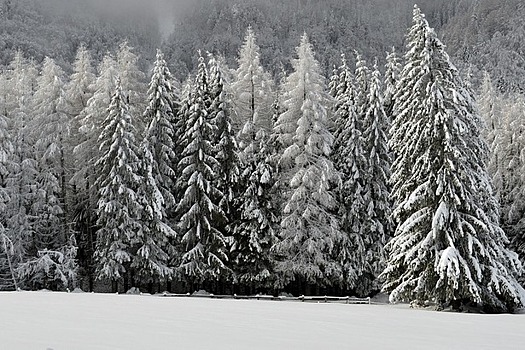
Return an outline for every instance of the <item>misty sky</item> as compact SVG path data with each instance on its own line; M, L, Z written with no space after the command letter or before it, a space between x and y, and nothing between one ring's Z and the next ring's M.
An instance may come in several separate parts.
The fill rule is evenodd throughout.
M74 1L84 4L89 3L99 11L104 12L114 12L118 14L124 14L130 11L136 11L153 10L157 15L162 33L166 36L172 32L176 16L181 15L187 7L193 5L200 0L73 0L55 0L61 3L66 3L70 6L73 6Z

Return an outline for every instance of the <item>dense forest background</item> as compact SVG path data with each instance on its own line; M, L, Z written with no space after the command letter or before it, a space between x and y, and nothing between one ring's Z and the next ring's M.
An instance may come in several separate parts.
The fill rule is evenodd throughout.
M257 34L263 66L277 76L283 68L288 70L298 38L306 31L318 53L318 58L327 76L338 62L341 51L351 55L357 49L369 62L375 57L382 58L393 46L402 53L406 29L410 24L413 0L329 0L325 1L309 0L249 0L245 1L223 0L175 1L173 7L165 6L159 11L150 3L121 0L101 1L27 0L1 0L0 9L0 65L8 65L17 49L41 62L46 55L53 58L68 72L81 42L85 44L95 59L101 61L106 52L115 50L125 38L141 58L141 67L149 69L153 61L155 48L161 45L166 54L168 63L177 78L184 79L195 67L195 53L199 49L221 54L233 67L247 27L251 26ZM454 63L465 72L469 70L478 84L484 70L489 71L501 91L522 90L525 71L524 45L525 25L522 20L525 10L524 2L517 0L419 0L418 4L447 46ZM165 25L171 18L175 25Z

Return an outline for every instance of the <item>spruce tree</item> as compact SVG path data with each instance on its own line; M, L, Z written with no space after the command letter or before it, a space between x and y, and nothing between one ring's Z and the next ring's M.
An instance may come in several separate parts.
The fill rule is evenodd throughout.
M390 292L390 301L408 301L419 305L429 301L443 307L473 304L490 311L513 311L524 306L523 290L515 279L522 269L516 254L505 247L508 241L498 222L498 210L484 164L488 149L480 136L480 119L473 100L445 51L443 46L417 6L414 9L413 25L408 34L408 48L395 101L396 120L392 129L396 157L393 167L392 181L396 205L393 215L397 225L394 238L388 243L389 259L383 275L385 279L384 290Z
M376 64L371 74L367 107L364 117L363 139L364 147L364 155L367 160L364 174L365 180L363 191L365 201L364 205L366 215L362 218L363 232L363 238L366 255L365 260L365 267L361 273L357 288L361 295L366 295L380 290L380 285L377 278L384 268L386 257L384 247L389 240L392 229L390 219L391 212L390 191L388 184L390 176L390 168L391 162L387 136L390 124L383 106L381 76Z
M223 225L222 233L230 235L231 227L226 227L227 222L232 223L238 220L238 210L234 202L239 193L240 172L239 168L240 162L238 145L234 133L231 115L230 98L227 96L224 69L216 58L211 55L208 62L209 72L209 87L210 99L209 118L216 132L212 141L216 149L214 157L219 162L219 166L216 170L216 187L223 196L219 200L220 207L226 216L226 221Z
M180 155L176 153L177 149L176 140L178 121L179 105L177 93L173 82L175 82L165 61L162 52L158 49L155 64L148 91L148 105L144 114L143 118L148 124L145 134L145 138L150 149L149 151L153 158L152 170L154 179L162 195L167 212L171 215L177 203L177 199L175 198L176 168Z
M210 113L211 99L208 70L204 58L200 55L197 75L193 86L186 101L182 103L182 111L184 122L184 134L181 141L184 148L179 166L180 177L177 182L182 197L177 207L177 215L179 219L178 231L183 253L180 268L182 274L193 288L202 286L203 282L215 281L221 278L227 270L226 263L228 259L227 255L226 240L220 229L220 223L226 220L225 215L219 204L218 200L223 195L216 186L217 170L220 166L219 161L215 158L216 146L214 142L217 130L211 119Z
M355 91L352 74L343 55L337 80L338 84L333 88L334 92L335 133L334 148L332 155L335 167L341 173L341 182L338 187L338 199L340 203L339 214L341 218L341 229L345 237L339 248L339 256L343 265L343 288L354 290L357 286L356 283L365 266L364 226L363 221L366 216L365 202L363 196L363 192L365 188L365 177L367 162L364 152L362 119L358 117L355 105Z
M277 256L276 269L281 278L280 285L286 285L293 281L299 284L322 286L338 284L342 278L341 263L335 259L335 251L342 239L339 219L335 212L338 206L333 187L339 180L339 175L329 158L333 142L333 137L329 130L330 124L330 97L325 92L325 83L306 34L301 39L300 45L297 49L298 59L293 61L294 71L287 80L287 103L290 108L286 120L286 126L291 128L291 120L295 119L295 128L289 140L290 144L283 154L291 159L293 166L290 171L289 192L285 194L286 198L278 241L272 249Z
M133 285L131 264L137 253L136 242L140 241L138 236L144 231L139 217L142 212L141 201L137 193L143 178L140 172L139 150L135 140L135 131L128 108L127 99L123 93L119 80L117 80L116 87L103 124L99 139L101 156L95 163L97 176L94 186L99 189L96 213L98 217L96 223L99 228L96 233L97 237L95 257L97 265L96 271L98 279L109 279L113 281L123 281L125 288L130 286L129 281Z
M133 243L136 252L131 265L131 270L136 271L135 276L141 282L146 282L150 284L150 292L153 292L153 283L165 282L172 279L174 274L173 268L169 262L176 252L173 243L176 233L169 225L165 209L164 197L154 178L154 167L155 161L148 141L146 138L141 145L140 153L141 161L139 172L142 179L137 190L137 201L140 206L139 211L140 229L136 234L136 239Z

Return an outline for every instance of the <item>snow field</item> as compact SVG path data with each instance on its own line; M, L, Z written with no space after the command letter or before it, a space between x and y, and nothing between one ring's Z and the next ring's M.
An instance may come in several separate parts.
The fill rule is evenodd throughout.
M437 312L410 309L404 305L359 305L265 301L225 300L106 294L34 292L0 293L0 348L7 350L88 350L225 349L461 349L519 349L525 340L523 329L525 315L486 315Z

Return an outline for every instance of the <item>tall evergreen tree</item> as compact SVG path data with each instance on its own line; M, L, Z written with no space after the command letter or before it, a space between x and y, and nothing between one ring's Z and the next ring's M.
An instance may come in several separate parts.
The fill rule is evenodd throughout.
M377 278L384 268L386 257L384 247L389 240L392 229L390 219L391 212L390 193L388 183L390 176L390 168L391 162L387 136L390 125L388 118L385 112L381 91L381 76L376 63L371 74L371 80L369 86L369 96L364 121L363 135L364 149L364 155L367 160L367 167L364 173L365 181L363 191L365 201L364 206L367 213L362 220L364 234L363 239L366 253L365 268L361 273L357 288L363 296L381 289Z
M123 93L119 80L117 80L116 87L107 112L107 116L102 125L102 130L99 138L101 158L96 161L97 175L94 187L99 188L97 212L97 236L95 257L97 265L97 277L101 279L109 279L113 281L123 281L125 288L135 283L132 279L133 271L131 265L137 253L136 244L143 229L140 217L142 210L140 200L137 193L140 183L144 180L140 173L139 151L135 139L135 131L128 108L127 99Z
M165 205L168 212L173 211L177 200L174 195L175 191L176 175L176 167L180 156L176 152L176 140L179 108L180 108L176 89L174 85L174 80L166 63L162 52L158 50L151 80L148 92L148 104L143 118L148 124L145 135L153 160L152 170L155 181L164 199Z
M140 152L141 162L139 173L142 178L140 185L137 190L137 201L140 206L139 210L139 218L141 225L140 229L136 234L136 239L133 243L136 254L133 258L131 268L135 273L136 278L141 282L146 282L150 284L150 292L153 292L153 283L165 282L172 279L174 274L173 268L170 264L170 261L176 252L173 243L176 233L170 226L167 219L165 208L164 197L154 178L154 167L155 161L148 141L146 138L142 143Z
M341 175L341 182L338 188L338 199L340 203L339 214L341 218L341 229L345 235L339 249L340 258L343 264L343 287L347 289L355 289L358 277L362 274L364 267L365 246L363 239L364 233L365 203L363 196L365 175L367 163L364 153L362 120L358 117L355 105L355 91L352 74L344 56L342 56L342 63L338 70L338 77L331 80L338 82L333 87L334 99L335 131L334 150L331 155L335 166Z
M281 277L280 285L286 285L293 281L300 284L322 286L328 286L339 283L342 278L341 264L334 257L336 248L343 238L338 217L335 213L338 205L334 192L334 186L339 180L339 175L329 158L333 142L333 137L329 130L330 124L330 96L324 92L325 84L311 46L305 33L297 50L298 59L293 61L294 71L286 81L289 112L285 117L286 125L291 127L291 120L296 118L296 126L284 155L290 158L294 165L290 173L289 191L286 195L286 202L283 212L279 240L272 249L277 256L276 268Z
M238 210L235 205L234 200L239 194L240 172L239 168L240 162L238 145L234 133L231 115L230 99L227 95L226 88L226 83L221 63L211 55L208 63L209 73L209 89L211 101L209 111L209 115L211 122L216 130L213 141L216 148L216 153L215 157L219 163L219 167L216 170L217 175L216 182L217 189L222 193L222 197L219 201L221 208L225 214L228 222L233 223L238 219ZM225 227L222 231L226 233L232 229Z
M183 253L181 265L181 272L186 278L192 287L199 286L208 281L215 281L221 278L226 270L227 255L226 240L218 224L226 221L225 214L221 208L218 200L223 195L216 186L217 170L220 166L219 161L215 158L216 146L214 142L217 129L210 117L211 96L208 71L204 58L199 56L199 66L194 86L190 92L187 101L182 103L182 111L185 122L184 134L181 141L184 147L181 160L179 164L181 176L178 180L180 190L183 195L177 207L177 213L180 218L178 230L182 246Z
M408 48L395 103L396 120L392 129L396 155L393 168L392 182L397 203L393 214L397 225L395 236L389 244L389 262L383 274L385 279L384 290L390 291L390 301L410 301L420 305L428 300L441 306L475 304L489 311L512 311L523 306L523 290L515 279L522 269L516 254L505 247L508 241L498 222L498 209L485 168L484 159L487 153L486 144L481 140L479 126L480 120L473 101L435 33L430 27L417 5L414 9L413 25L408 34Z

